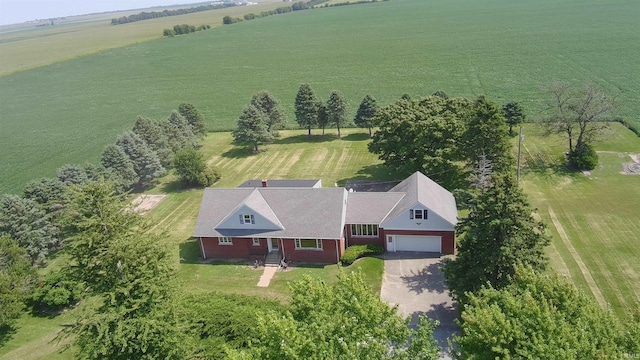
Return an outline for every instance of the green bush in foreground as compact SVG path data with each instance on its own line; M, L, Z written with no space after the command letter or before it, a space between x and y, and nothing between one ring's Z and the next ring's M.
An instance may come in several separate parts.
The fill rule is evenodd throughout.
M346 266L351 264L357 259L369 255L376 255L381 254L385 251L382 246L371 244L366 245L357 245L349 246L341 258L341 263Z
M83 287L81 283L67 276L62 271L58 271L47 274L41 281L38 287L35 288L30 298L31 306L37 311L45 312L56 311L68 306L74 305L81 299L83 292Z
M571 163L579 170L593 170L597 166L599 159L598 155L594 149L590 144L584 143L579 143L571 154L570 159Z

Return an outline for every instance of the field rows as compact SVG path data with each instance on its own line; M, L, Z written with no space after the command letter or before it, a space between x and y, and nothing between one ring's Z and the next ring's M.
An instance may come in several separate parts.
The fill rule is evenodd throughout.
M539 137L533 127L527 127L527 131L536 139L528 141L525 137L527 151L523 151L525 167L522 183L531 201L538 209L538 213L546 222L553 237L552 246L548 249L553 268L570 278L582 290L592 294L599 302L607 304L621 317L640 300L640 217L637 210L640 197L640 176L621 174L623 163L632 161L628 153L640 153L640 139L616 124L607 140L596 144L596 149L618 149L618 152L600 152L600 166L588 175L570 172L563 166L559 156L550 154L561 154L566 145L557 137Z

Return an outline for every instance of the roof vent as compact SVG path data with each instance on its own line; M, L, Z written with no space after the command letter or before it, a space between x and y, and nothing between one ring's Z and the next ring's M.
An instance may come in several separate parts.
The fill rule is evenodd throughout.
M263 181L262 179L262 187L266 187L268 186L268 182L265 178Z

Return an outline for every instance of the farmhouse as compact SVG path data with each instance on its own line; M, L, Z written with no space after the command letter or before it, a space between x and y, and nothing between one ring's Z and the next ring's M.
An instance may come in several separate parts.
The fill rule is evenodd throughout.
M388 252L408 251L453 254L455 247L455 226L457 222L457 213L455 200L451 193L421 173L416 172L387 192L350 192L343 188L322 188L318 180L250 180L237 188L205 189L193 237L198 237L202 258L263 258L269 254L277 254L287 261L318 263L337 263L347 246L361 244L379 244Z

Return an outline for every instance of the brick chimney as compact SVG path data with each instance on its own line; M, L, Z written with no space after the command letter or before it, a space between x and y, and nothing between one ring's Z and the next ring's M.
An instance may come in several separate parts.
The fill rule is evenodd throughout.
M265 179L263 179L262 182L262 187L267 187L268 185L268 181Z

